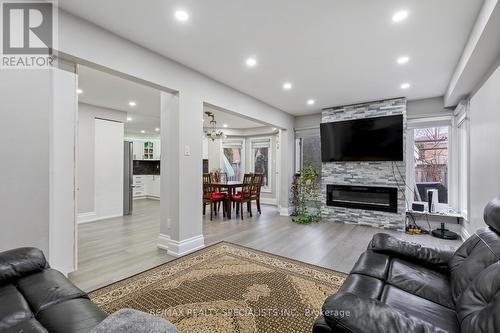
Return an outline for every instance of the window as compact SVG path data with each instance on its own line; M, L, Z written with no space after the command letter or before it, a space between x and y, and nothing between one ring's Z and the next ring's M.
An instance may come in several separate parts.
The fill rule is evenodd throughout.
M449 160L448 156L449 146L449 126L439 126L435 127L417 128L413 129L414 137L414 177L416 190L415 193L417 201L427 201L427 190L432 189L437 189L438 193L439 203L448 203L448 182Z
M260 138L258 139L251 139L251 146L252 168L254 173L259 173L263 174L263 182L262 191L269 192L271 191L271 174L272 176L271 167L272 166L271 159L271 138Z
M322 164L321 157L321 142L319 133L309 133L305 135L301 134L297 140L296 155L296 172L298 172L304 167L308 166L312 166L316 171L318 175L317 182L320 183L321 181Z
M457 206L458 210L467 220L468 216L468 196L469 180L468 176L469 170L469 128L467 114L467 106L459 106L458 116L456 119L457 147L458 161L457 159L458 169L458 202Z
M241 180L244 172L243 168L244 164L243 140L226 140L222 142L223 155L222 156L223 161L222 162L224 172L227 172L228 180L233 181L237 181Z

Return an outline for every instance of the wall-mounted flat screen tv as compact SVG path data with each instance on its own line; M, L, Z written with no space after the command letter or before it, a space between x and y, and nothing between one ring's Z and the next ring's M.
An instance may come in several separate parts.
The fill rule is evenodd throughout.
M326 123L322 123L320 127L321 137L321 150L323 162L343 161L403 161L403 115L397 115L395 116L387 116Z

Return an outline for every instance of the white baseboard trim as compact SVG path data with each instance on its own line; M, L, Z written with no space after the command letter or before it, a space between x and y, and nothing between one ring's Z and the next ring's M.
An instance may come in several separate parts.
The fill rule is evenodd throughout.
M105 216L97 216L95 212L91 212L94 214L90 215L89 216L90 213L79 214L77 218L77 224L82 224L94 222L101 220L124 216L122 215L124 214L117 214Z
M96 217L96 212L94 211L95 212L90 212L78 214L77 218L77 222L78 224L83 223L95 221Z
M146 199L156 200L160 200L160 197L159 196L149 195L140 195L142 196L137 196L133 197L133 200Z
M159 234L158 247L167 251L168 254L175 257L179 257L191 253L204 247L204 236L202 235L195 236L181 241L172 240L169 235Z
M293 207L281 207L280 205L279 210L279 214L282 216L290 216L292 212Z
M261 204L268 205L270 205L277 206L277 202L276 198L262 198L262 196L260 200Z

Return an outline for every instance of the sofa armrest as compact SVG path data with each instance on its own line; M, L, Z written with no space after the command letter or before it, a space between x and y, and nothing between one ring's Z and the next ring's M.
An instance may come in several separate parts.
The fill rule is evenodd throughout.
M400 240L387 234L379 233L374 235L372 240L369 245L369 250L380 253L409 260L416 261L442 269L448 269L448 264L454 253L453 251L445 250L422 246L422 245Z
M5 251L0 253L0 284L21 278L23 276L42 271L49 266L42 251L36 248L27 247Z
M327 323L331 326L333 332L364 333L368 332L373 333L397 333L401 332L410 333L446 333L445 331L415 317L399 311L392 307L377 300L360 297L350 293L341 293L330 296L325 302L323 306L323 314Z

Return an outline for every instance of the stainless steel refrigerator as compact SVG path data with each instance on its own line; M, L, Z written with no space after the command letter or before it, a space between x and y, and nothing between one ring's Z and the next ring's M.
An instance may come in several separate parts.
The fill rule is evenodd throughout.
M129 141L124 141L124 180L123 211L123 215L131 215L133 211L133 187L134 189L133 180L133 142Z

